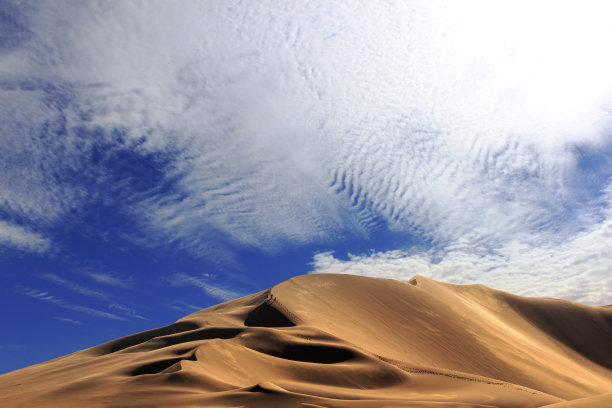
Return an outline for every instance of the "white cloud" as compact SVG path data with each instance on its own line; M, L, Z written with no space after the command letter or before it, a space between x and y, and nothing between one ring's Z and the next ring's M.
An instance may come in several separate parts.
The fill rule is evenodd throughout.
M8 223L0 219L0 245L4 245L33 252L43 253L50 249L51 243L49 239L37 233L28 230L20 226Z
M468 245L457 245L442 252L430 251L400 251L375 252L365 255L349 255L348 260L337 259L329 252L316 254L312 263L314 273L344 273L406 281L415 275L421 275L434 279L459 284L480 284L525 296L562 298L594 305L612 305L612 255L609 250L612 246L612 218L607 220L591 230L580 233L568 240L559 244L554 243L532 246L514 241L506 244L493 253L477 253Z
M581 182L574 146L606 149L606 130L611 118L612 62L606 40L612 36L607 3L510 2L502 4L480 1L458 2L298 2L279 6L274 2L234 4L185 1L178 8L169 3L40 3L27 19L33 40L3 55L2 131L0 205L9 214L44 224L55 224L70 210L91 201L115 198L118 206L146 225L133 239L144 245L177 245L230 266L237 262L230 252L238 246L272 252L289 245L338 240L349 235L365 235L382 224L426 239L449 254L503 253L516 242L551 253L582 237L582 232L602 229L597 190L584 199L579 193ZM160 169L173 188L136 191L128 174L118 190L105 190L106 182L115 189L111 172L90 164L97 142L108 152L127 150L144 159L156 154L168 159ZM57 137L39 137L49 131ZM593 189L606 188L604 181Z
M244 295L227 288L222 285L212 282L211 279L203 276L198 277L182 273L176 273L169 280L170 283L175 286L194 286L200 289L210 297L224 301L233 300ZM184 305L192 309L192 305Z

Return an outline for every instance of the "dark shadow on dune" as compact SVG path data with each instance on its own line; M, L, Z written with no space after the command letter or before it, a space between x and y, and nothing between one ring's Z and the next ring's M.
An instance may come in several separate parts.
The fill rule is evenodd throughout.
M258 383L257 385L256 385L249 389L249 392L253 392L268 393L273 394L278 392L276 392L265 388L260 386Z
M537 327L546 332L552 337L592 361L608 369L612 369L612 313L604 309L588 309L584 307L577 307L571 303L555 300L544 303L508 295L506 300L509 305Z
M274 350L267 353L276 357L296 361L323 364L332 364L344 362L353 358L356 356L353 351L340 347L321 345L291 344L292 345L286 345L279 351Z
M148 374L157 374L162 372L177 363L183 360L187 360L196 361L195 353L187 358L177 358L158 361L153 362L139 367L132 372L132 376L136 376Z
M277 309L267 303L265 303L252 310L245 320L244 325L250 327L291 327L295 325L287 316Z
M158 339L163 343L162 347L165 347L177 344L195 341L214 339L231 339L243 332L245 329L233 328L207 328L176 335Z
M179 322L160 328L151 330L120 338L107 344L108 350L110 353L119 351L145 342L159 336L165 336L198 329L200 326L191 322Z

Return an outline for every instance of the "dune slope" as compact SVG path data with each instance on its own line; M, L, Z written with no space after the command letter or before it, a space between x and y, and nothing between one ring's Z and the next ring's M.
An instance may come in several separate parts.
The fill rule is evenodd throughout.
M136 334L0 376L0 406L5 407L315 407L585 407L612 406L612 308L586 306L562 300L523 298L477 285L463 286L444 284L418 276L408 282L343 275L316 275L295 277L268 290L196 312L168 326Z

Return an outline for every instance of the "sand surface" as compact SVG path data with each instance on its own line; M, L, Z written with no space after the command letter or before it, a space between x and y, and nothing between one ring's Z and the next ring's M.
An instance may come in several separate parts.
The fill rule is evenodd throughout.
M460 286L441 283L418 276L408 282L343 275L321 275L299 276L262 292L196 312L166 327L142 332L0 376L0 407L312 407L542 407L557 408L580 407L612 407L612 307L591 307L563 300L524 298L478 285Z

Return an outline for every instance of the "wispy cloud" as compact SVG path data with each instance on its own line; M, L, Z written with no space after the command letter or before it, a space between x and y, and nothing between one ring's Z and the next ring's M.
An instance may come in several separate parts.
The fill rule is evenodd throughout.
M87 276L96 282L112 286L123 287L130 287L129 281L117 277L106 273L96 272L85 272L86 277Z
M117 310L118 311L122 314L127 317L132 318L143 320L149 320L149 319L141 315L138 311L116 303L114 303L107 306L111 309Z
M20 226L8 223L0 219L0 246L4 245L14 247L28 251L42 253L47 251L51 246L50 240L42 235L28 230Z
M127 320L122 317L112 313L101 311L100 310L84 306L65 303L62 306L68 309L84 313L96 317L114 320Z
M69 318L63 317L54 317L54 319L64 322L69 323L76 325L82 325L83 323L81 321Z
M194 286L200 289L210 297L224 301L232 300L243 295L240 293L213 282L209 278L200 276L194 276L182 273L176 273L169 280L170 283L175 286Z
M25 288L21 293L27 296L47 302L52 303L59 305L63 305L65 302L61 299L49 294L48 292L33 288Z
M66 308L99 317L115 319L120 316L114 313L110 313L87 307L68 303L45 292L32 289L25 292L26 295L49 302L54 303ZM47 273L41 276L47 280L53 282L69 289L75 293L95 299L107 301L109 298L106 294L86 286L79 284L67 279L54 274ZM117 303L110 303L107 307L128 318L143 320L150 320L143 316L136 310ZM124 282L110 275L99 273L88 274L93 280L110 285L123 287L127 286Z
M124 318L115 314L84 306L74 304L50 294L49 292L37 289L36 288L24 287L20 292L21 294L68 309L90 315L91 316L113 320L125 320Z
M170 308L177 311L184 313L192 313L200 310L204 308L203 307L194 305L181 300L173 300L169 305Z
M41 276L46 279L50 281L65 287L81 295L104 300L109 298L103 293L96 290L80 284L78 284L67 279L54 274L48 273Z

